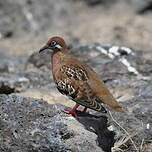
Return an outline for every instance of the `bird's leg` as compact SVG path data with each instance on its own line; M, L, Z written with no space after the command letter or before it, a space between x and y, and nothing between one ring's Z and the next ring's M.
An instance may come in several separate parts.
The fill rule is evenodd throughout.
M76 117L76 112L77 108L81 105L77 104L72 108L74 109L70 110L63 110L64 113L69 114L74 114Z
M87 107L85 107L82 112L86 113L85 112L87 111Z

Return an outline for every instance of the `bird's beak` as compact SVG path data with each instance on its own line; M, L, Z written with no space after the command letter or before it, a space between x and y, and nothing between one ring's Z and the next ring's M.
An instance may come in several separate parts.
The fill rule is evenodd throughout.
M39 53L40 53L45 50L48 49L50 49L48 45L46 45L42 47L39 51Z

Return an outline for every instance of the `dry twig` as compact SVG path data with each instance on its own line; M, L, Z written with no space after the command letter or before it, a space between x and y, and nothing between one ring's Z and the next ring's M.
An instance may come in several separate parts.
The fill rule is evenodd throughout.
M122 140L121 144L122 142L122 144L118 146L124 145L124 143L126 143L130 138L130 140L132 143L134 147L137 152L139 151L137 147L132 139L132 137L136 135L137 134L135 134L131 136L126 130L126 129L121 126L113 117L110 111L109 112L109 113L113 121L127 134L127 137L122 138L121 142ZM119 146L118 148L120 149Z

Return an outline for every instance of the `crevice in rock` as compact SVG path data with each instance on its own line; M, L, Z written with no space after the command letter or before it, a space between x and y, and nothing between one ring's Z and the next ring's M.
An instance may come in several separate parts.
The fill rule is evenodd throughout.
M0 94L7 94L7 95L15 92L15 88L11 88L10 86L6 85L3 83L2 84L0 87Z
M144 14L148 12L152 11L152 2L150 2L146 5L148 6L146 6L142 9L137 12L140 14Z

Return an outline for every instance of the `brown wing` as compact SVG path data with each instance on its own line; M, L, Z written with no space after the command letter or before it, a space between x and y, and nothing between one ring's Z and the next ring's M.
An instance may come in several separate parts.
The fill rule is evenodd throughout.
M55 77L56 79L56 84L58 89L61 93L66 95L79 104L92 109L98 111L106 112L105 108L102 106L102 102L99 97L96 96L91 88L88 83L89 79L89 77L87 73L84 68L76 64L64 64L60 69L56 75Z
M94 91L97 97L98 96L102 102L106 104L113 109L118 112L124 112L123 108L120 106L119 105L115 98L113 96L110 92L106 86L103 82L94 71L87 66L87 68L86 66L89 75L91 76L88 82L90 86Z
M95 101L96 103L100 103L100 104L104 103L111 107L113 109L118 112L122 112L124 111L123 109L114 98L110 92L102 81L94 71L88 66L82 62L74 58L68 58L67 61L67 66L69 62L70 63L73 63L73 66L79 65L79 66L84 72L80 78L84 81L79 80L75 80L73 75L72 83L74 82L77 87L78 88L85 94L89 97L89 99L85 101L91 102L94 102L94 100L89 100L94 97L95 97L96 100ZM88 87L91 89L84 89ZM92 90L90 91L85 91L87 90ZM78 74L79 76L82 74ZM80 85L81 87L81 88L79 87ZM77 73L79 73L78 71ZM85 77L85 81L84 79Z

